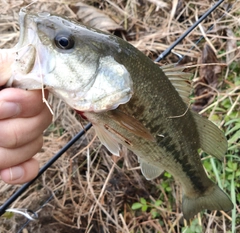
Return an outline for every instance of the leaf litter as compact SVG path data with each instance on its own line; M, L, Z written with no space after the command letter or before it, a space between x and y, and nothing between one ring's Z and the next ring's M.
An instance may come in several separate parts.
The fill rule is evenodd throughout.
M111 31L119 30L123 30L123 27L115 22L115 21L98 9L89 5L85 4L81 2L79 2L76 4L69 7L74 11L76 15L78 20L82 22L82 23L94 28L98 28L100 30L108 32Z
M194 91L195 101L192 107L195 111L199 112L200 111L213 102L216 95L216 91L215 91L219 83L219 77L221 73L222 69L222 67L220 66L216 55L209 45L206 43L203 48L203 49L199 63L201 64L199 68L199 76L198 80L194 83Z
M24 232L50 233L55 232L85 232L97 233L134 232L160 232L179 233L184 231L184 224L181 213L181 191L178 185L169 177L164 175L152 181L146 181L139 170L137 157L123 147L120 157L114 157L101 145L95 134L93 129L91 129L33 184L14 204L13 208L26 208L34 211L40 208L38 221L31 222L24 227ZM66 2L58 0L52 1L41 0L32 5L31 9L41 11L49 11L53 13L63 15L103 30L109 30L127 40L152 59L156 57L172 43L198 18L214 3L209 0L198 2L180 0L176 1L150 1L135 0L131 1L109 0L104 1L90 0L83 1L71 0ZM179 45L172 51L186 56L182 65L197 64L197 69L190 68L194 74L194 95L196 110L204 112L213 105L217 106L219 102L229 99L234 103L234 109L240 109L239 104L236 100L236 91L240 89L230 80L222 78L226 72L230 74L235 72L225 66L233 61L239 62L239 56L237 44L240 40L238 32L239 22L238 18L239 0L226 16L218 21L219 17L224 13L231 2L226 1L202 23L202 29L215 51L224 51L220 54L216 54L207 44L194 44L202 34L202 30L196 29ZM44 145L41 151L35 156L43 165L86 124L78 115L57 98L50 96L48 100L54 112L54 119L50 126L44 133ZM9 48L16 44L19 35L18 14L21 7L25 6L31 2L22 0L0 0L0 23L1 27L0 48ZM198 214L197 223L203 232L229 232L231 228L231 217L225 214L220 217L216 212L210 213L206 212L203 216ZM27 220L17 214L10 218L0 217L0 232L17 232ZM159 215L153 219L151 212L132 211L131 206L134 202L138 202L140 197L150 202L161 200L162 205L155 207ZM19 186L8 185L0 181L0 198L1 205L16 191ZM172 54L162 61L161 65L169 64L178 61L177 55ZM206 30L213 24L213 32L219 31L221 26L227 28L223 34L210 33ZM42 206L52 193L53 200ZM223 90L226 85L230 86L229 90ZM240 209L238 202L236 211Z

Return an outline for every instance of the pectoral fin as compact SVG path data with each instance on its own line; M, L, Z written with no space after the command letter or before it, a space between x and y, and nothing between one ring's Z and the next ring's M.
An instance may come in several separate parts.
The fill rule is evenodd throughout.
M103 126L95 125L95 124L93 125L96 133L99 138L99 139L104 146L113 154L117 156L119 156L120 149L120 145L119 144L113 137L110 132L108 132Z
M109 116L118 124L134 134L138 136L146 139L150 141L155 141L154 137L151 134L146 127L133 117L126 114L116 109L116 110L111 111L108 113L112 114Z
M144 176L147 180L151 180L156 178L161 175L164 171L162 168L158 167L148 163L143 160L142 161L139 157L139 162L141 167L141 171Z
M224 154L226 153L228 145L227 140L224 134L217 126L207 119L206 119L202 117L198 114L194 112L192 112L192 113L194 117L199 135L201 149L207 153L213 156L214 156L220 160L223 160Z

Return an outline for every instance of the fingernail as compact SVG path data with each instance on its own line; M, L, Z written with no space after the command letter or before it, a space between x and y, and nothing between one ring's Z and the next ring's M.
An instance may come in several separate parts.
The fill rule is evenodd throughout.
M20 166L17 166L9 168L10 178L11 182L12 181L19 179L24 175L24 171L22 167Z
M20 112L20 108L19 104L10 102L4 102L0 103L0 113L1 111L0 119L3 119L13 117L19 114Z

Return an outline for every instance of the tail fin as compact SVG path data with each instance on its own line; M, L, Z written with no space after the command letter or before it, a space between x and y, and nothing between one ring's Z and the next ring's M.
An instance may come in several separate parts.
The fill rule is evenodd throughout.
M186 220L192 219L197 213L205 209L212 210L219 210L228 211L232 209L233 209L233 204L227 194L222 191L215 183L214 185L201 196L195 198L191 198L186 195L183 196L183 215Z

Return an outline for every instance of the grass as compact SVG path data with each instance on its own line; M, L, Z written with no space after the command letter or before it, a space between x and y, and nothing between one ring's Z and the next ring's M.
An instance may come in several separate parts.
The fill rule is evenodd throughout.
M225 1L223 5L212 14L201 24L208 42L216 52L219 63L224 63L217 88L214 94L214 100L200 112L216 123L226 134L230 146L223 162L215 159L201 152L203 163L206 170L211 179L215 181L228 193L235 204L235 208L229 213L210 212L206 211L201 213L188 225L183 221L181 211L181 189L170 174L166 173L162 176L152 181L146 181L139 170L137 159L133 154L124 148L119 158L112 156L100 143L92 130L65 154L22 196L14 203L13 208L27 208L35 211L39 208L39 221L30 223L26 227L29 232L93 232L166 233L191 233L195 232L214 233L232 233L240 231L240 124L240 109L239 98L240 82L239 49L240 43L239 16L240 2ZM111 18L122 30L118 29L115 33L127 40L152 59L154 59L173 42L214 3L209 0L195 1L164 1L167 7L157 9L153 1L126 1L114 0L98 1L89 0L83 2L98 9L107 17ZM56 98L52 97L48 100L52 105L55 113L53 123L44 133L44 145L41 152L36 155L42 165L54 154L74 135L82 128L81 124L86 124L77 115ZM10 48L16 43L18 36L18 29L17 14L21 6L27 5L30 1L8 1L0 0L0 21L1 29L0 48ZM186 56L184 63L192 65L199 64L199 58L206 40L202 40L198 45L193 44L203 33L198 27L173 51ZM78 1L50 1L42 0L30 7L36 11L48 11L79 19L81 15L77 15ZM18 215L12 215L0 218L0 232L17 232L25 222L24 218ZM4 203L14 192L20 186L12 186L0 182L0 204ZM178 61L177 55L171 54L161 64L167 64ZM194 81L199 79L199 66L193 69ZM226 11L227 3L233 4L232 9L221 18ZM54 193L53 200L43 206L46 200ZM213 31L205 32L212 25L215 25ZM172 9L172 3L179 3L178 7ZM190 50L193 45L194 49Z

